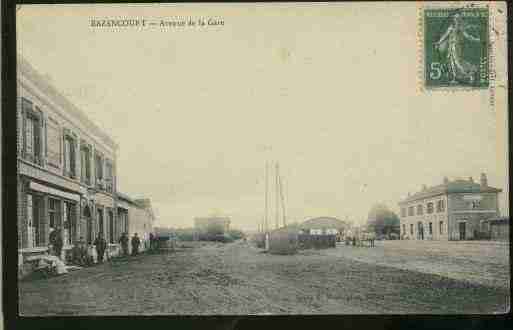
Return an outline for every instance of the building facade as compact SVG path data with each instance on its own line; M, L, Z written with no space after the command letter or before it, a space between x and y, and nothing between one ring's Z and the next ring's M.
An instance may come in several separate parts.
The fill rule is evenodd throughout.
M115 255L119 250L118 238L124 230L134 228L141 222L145 230L140 230L144 235L153 225L153 221L147 221L136 211L132 211L132 228L127 224L131 209L127 208L125 214L122 207L118 207L116 170L118 147L117 143L90 120L85 114L62 95L22 57L18 56L17 93L17 147L18 249L19 265L32 257L49 252L50 234L53 230L61 229L61 237L64 244L61 258L66 257L76 242L81 239L86 242L91 253L95 254L94 240L102 233L108 244L107 256ZM145 210L144 206L138 208Z
M152 209L150 199L133 199L125 194L118 192L118 211L117 209L118 214L119 224L118 228L119 232L118 239L123 232L126 232L130 240L136 232L141 241L141 244L139 250L143 251L148 249L150 245L150 233L155 234L154 229L154 223L155 217ZM131 253L132 248L129 242L129 253Z
M450 181L445 177L443 184L429 188L424 185L421 191L414 194L399 202L400 212L400 231L401 239L424 240L457 240L480 239L483 226L487 219L499 216L498 194L503 190L488 186L486 174L482 173L479 184L471 178L467 180L458 180Z
M347 223L343 221L333 217L318 217L316 218L308 219L299 225L301 232L305 234L316 235L339 235L343 234L345 230L349 227Z

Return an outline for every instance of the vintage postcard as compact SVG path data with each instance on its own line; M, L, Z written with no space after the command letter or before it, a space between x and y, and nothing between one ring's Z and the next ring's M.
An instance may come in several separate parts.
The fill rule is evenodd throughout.
M17 108L17 145L17 235L19 314L24 316L145 315L394 314L502 314L510 312L509 197L506 3L499 2L438 2L430 2L98 4L20 5L16 8Z

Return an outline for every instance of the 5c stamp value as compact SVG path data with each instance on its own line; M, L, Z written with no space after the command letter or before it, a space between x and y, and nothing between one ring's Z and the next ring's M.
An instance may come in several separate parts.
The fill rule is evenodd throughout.
M489 8L475 7L468 8L425 8L423 12L424 30L424 84L427 89L450 88L488 88L490 72L489 53Z

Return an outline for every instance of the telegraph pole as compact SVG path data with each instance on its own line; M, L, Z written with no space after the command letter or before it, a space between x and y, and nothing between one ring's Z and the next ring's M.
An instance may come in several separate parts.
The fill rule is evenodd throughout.
M269 165L267 161L266 160L265 171L265 210L264 223L265 229L264 229L267 234L268 230L268 169Z
M275 203L276 209L276 216L275 220L276 224L276 229L280 228L279 227L279 182L279 166L278 162L276 162L275 169L275 195L276 205Z
M283 187L283 181L281 176L280 174L278 178L279 180L280 193L282 204L283 220L283 224L285 228L286 226L286 216L285 205Z

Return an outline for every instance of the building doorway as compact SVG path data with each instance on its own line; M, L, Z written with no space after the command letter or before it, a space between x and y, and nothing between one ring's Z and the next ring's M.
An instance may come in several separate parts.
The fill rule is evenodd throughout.
M420 240L424 240L424 231L423 224L422 222L418 222L418 235L417 239Z
M459 225L459 239L461 240L465 240L466 238L466 222L460 222Z
M87 244L92 244L93 240L93 227L91 214L90 209L87 205L84 209L83 215L85 220L86 226L86 240Z
M109 231L109 243L114 244L115 242L115 230L113 212L111 211L108 212Z
M98 234L105 238L104 232L104 224L103 209L99 208L97 209L98 221Z

